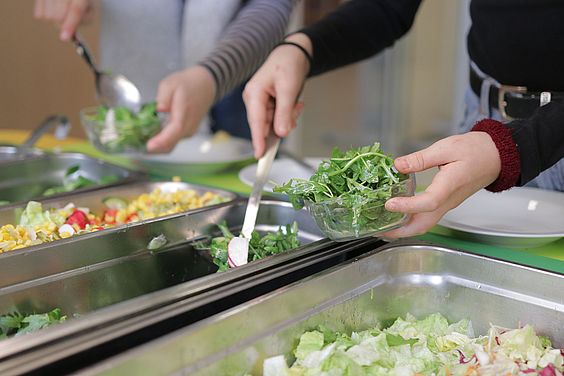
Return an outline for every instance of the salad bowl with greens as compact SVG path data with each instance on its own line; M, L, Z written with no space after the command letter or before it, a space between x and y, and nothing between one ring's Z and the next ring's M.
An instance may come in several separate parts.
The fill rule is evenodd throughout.
M344 152L335 147L331 158L322 162L309 180L299 179L291 179L283 185L274 188L274 192L285 193L295 208L300 209L305 206L317 223L323 233L332 240L343 241L374 235L399 227L410 218L407 214L390 212L385 209L384 204L390 198L400 196L413 196L415 189L415 175L400 174L393 166L393 158L385 154L378 143L372 145L352 149Z
M109 108L105 106L87 108L81 111L80 116L82 124L91 143L99 150L106 153L142 153L146 151L146 144L148 140L159 132L163 122L163 118L156 112L156 102L144 104L138 113L134 113L124 107Z

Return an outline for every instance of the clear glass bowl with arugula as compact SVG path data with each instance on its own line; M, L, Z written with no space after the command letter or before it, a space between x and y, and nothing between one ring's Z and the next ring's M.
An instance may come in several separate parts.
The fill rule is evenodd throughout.
M163 121L163 117L158 115L155 102L143 105L141 109L138 113L134 113L123 107L118 107L112 108L113 112L113 122L108 114L110 109L104 106L94 107L83 109L80 114L81 121L84 128L91 143L99 150L106 153L142 153L146 151L146 142L160 131Z
M298 179L291 179L283 185L274 188L275 192L287 194L290 201L297 210L306 207L324 234L332 240L343 241L379 234L401 226L410 218L408 214L388 212L383 205L390 198L400 196L413 196L415 189L415 175L400 174L393 166L393 158L382 152L379 143L373 145L357 148L344 152L336 148L330 159L322 161L315 173L308 180Z

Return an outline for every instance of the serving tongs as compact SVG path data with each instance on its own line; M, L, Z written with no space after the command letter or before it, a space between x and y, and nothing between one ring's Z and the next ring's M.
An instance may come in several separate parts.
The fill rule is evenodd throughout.
M235 237L229 242L228 249L228 264L231 268L246 264L248 259L249 241L254 230L262 193L264 186L268 179L273 162L278 150L280 142L280 138L275 135L272 130L266 141L266 151L262 157L258 160L258 164L256 172L256 178L253 184L251 195L249 197L246 210L242 229L239 237Z

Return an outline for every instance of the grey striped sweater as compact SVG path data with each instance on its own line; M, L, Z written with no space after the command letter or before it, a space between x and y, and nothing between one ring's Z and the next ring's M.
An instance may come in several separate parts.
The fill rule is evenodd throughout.
M249 0L237 14L235 18L229 25L215 48L200 64L210 71L216 81L216 100L218 100L252 75L260 66L276 43L282 39L286 32L293 6L299 0Z

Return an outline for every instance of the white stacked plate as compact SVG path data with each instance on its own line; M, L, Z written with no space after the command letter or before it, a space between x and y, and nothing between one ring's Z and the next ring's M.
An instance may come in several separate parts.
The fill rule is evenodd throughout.
M533 188L516 187L500 193L493 193L483 190L479 191L456 208L447 213L438 224L442 226L451 229L457 236L479 242L514 248L533 248L549 243L564 237L564 193Z
M170 154L148 154L132 157L139 166L150 173L161 176L179 176L183 178L188 178L193 175L210 174L219 172L242 165L253 159L253 148L251 142L245 139L230 136L197 134L189 138L181 140Z

